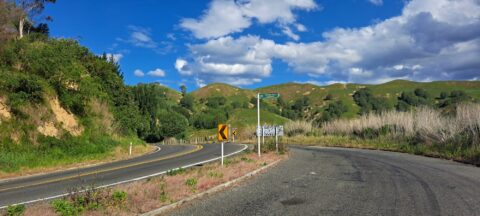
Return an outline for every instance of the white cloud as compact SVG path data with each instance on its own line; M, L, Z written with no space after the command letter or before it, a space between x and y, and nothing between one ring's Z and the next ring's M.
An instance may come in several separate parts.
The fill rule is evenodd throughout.
M239 32L251 25L251 21L249 18L245 17L238 5L233 1L218 0L214 0L209 7L204 13L199 20L187 18L182 20L180 26L191 31L195 37L200 38L210 38L217 37L229 34L235 32Z
M145 74L142 70L138 69L137 68L134 72L134 76L138 77L142 77L146 75Z
M240 32L251 26L253 21L255 20L262 24L273 23L277 22L284 25L295 23L296 19L293 10L312 10L318 7L313 0L241 0L237 1L229 0L213 0L208 9L204 11L202 16L198 19L186 18L181 20L180 25L183 28L191 31L196 38L204 38L208 39L221 37L233 33ZM304 31L305 26L296 24L298 31ZM289 38L294 33L290 31Z
M378 5L383 5L383 0L368 0L369 2L375 5L380 6Z
M165 71L159 68L156 69L148 72L147 75L154 77L164 77L166 75Z
M307 28L302 24L297 23L296 25L295 23L295 26L297 30L297 31L302 32L306 32L307 30Z
M120 41L125 42L137 47L149 48L154 49L158 47L158 44L152 39L151 34L151 30L148 28L141 27L131 25L133 26L128 26L128 29L130 32L129 38L127 39L118 38L117 40Z
M175 65L176 70L182 75L192 75L192 71L190 69L186 60L180 58L176 60Z
M300 36L294 33L293 32L290 27L286 26L284 26L282 30L283 33L292 39L296 41L298 41L300 38Z
M295 72L307 74L312 77L361 83L376 83L399 79L407 79L420 81L458 79L468 80L478 76L480 68L480 12L480 2L476 0L411 0L405 6L401 15L361 28L339 28L323 33L324 40L310 43L294 42L280 44L268 39L263 39L257 36L246 35L235 38L231 36L225 36L210 40L202 44L190 45L191 60L182 64L188 66L188 70L200 78L203 82L241 80L244 86L269 77L272 72L272 60L277 59L283 61Z

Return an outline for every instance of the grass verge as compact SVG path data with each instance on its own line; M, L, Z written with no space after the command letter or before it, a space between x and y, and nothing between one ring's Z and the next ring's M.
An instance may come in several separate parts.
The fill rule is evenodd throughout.
M69 169L73 168L89 166L97 164L122 160L153 152L156 148L134 138L130 139L122 138L119 140L111 140L108 142L115 142L115 145L98 152L87 154L79 154L68 158L63 152L61 156L55 155L55 154L59 153L58 150L38 151L29 150L12 152L7 152L6 155L0 156L0 164L9 164L9 166L0 168L0 180L28 175L32 175ZM129 142L135 143L132 148L132 155L129 157Z
M478 166L480 165L480 149L476 148L460 148L455 145L441 145L429 144L431 145L423 144L413 144L407 141L401 141L387 137L379 137L371 139L366 139L354 137L346 136L327 135L323 136L310 136L298 135L300 136L288 137L284 137L283 142L292 145L307 145L314 146L339 147L369 149L400 152L446 159L464 163L472 164Z

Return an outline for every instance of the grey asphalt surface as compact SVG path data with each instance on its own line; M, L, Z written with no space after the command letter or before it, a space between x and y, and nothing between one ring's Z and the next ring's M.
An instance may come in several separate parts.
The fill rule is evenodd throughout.
M358 215L480 215L480 168L450 161L406 154L380 151L334 148L298 147L291 147L290 159L279 164L263 174L248 180L239 186L194 202L169 213L174 215Z
M94 185L95 187L112 184L146 176L197 163L216 158L220 156L220 145L216 144L204 144L200 150L192 152L198 146L188 145L176 145L162 146L160 151L132 159L83 168L69 170L47 174L9 180L0 182L0 207L59 195L67 193L73 188L77 188ZM225 155L239 151L245 147L244 145L225 144Z

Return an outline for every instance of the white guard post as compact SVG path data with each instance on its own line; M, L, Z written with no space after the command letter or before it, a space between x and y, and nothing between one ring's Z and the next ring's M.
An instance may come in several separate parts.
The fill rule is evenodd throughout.
M223 167L224 163L224 143L222 140L221 145L221 164Z
M257 144L258 154L259 158L261 156L260 143L260 134L261 130L260 125L260 93L258 93L257 96L257 118L258 122L257 127L257 138L258 143Z

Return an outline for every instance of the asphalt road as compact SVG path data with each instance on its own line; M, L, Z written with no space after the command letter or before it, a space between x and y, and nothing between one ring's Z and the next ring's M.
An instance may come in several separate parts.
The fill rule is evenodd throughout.
M42 175L38 175L24 178L20 178L4 181L0 181L0 208L13 204L37 201L47 198L53 198L69 192L73 188L80 188L83 186L93 186L97 187L116 184L144 178L153 175L157 175L172 169L180 167L184 167L206 162L220 157L220 145L216 144L205 144L196 146L184 145L162 146L160 151L143 156L121 161L90 167L70 170ZM226 144L224 152L225 155L242 151L247 146L243 145Z
M174 215L457 215L480 215L480 168L449 161L399 153L353 149L302 147L292 147L290 159L281 163L267 172L250 180L239 186L198 201L193 202L170 213Z

